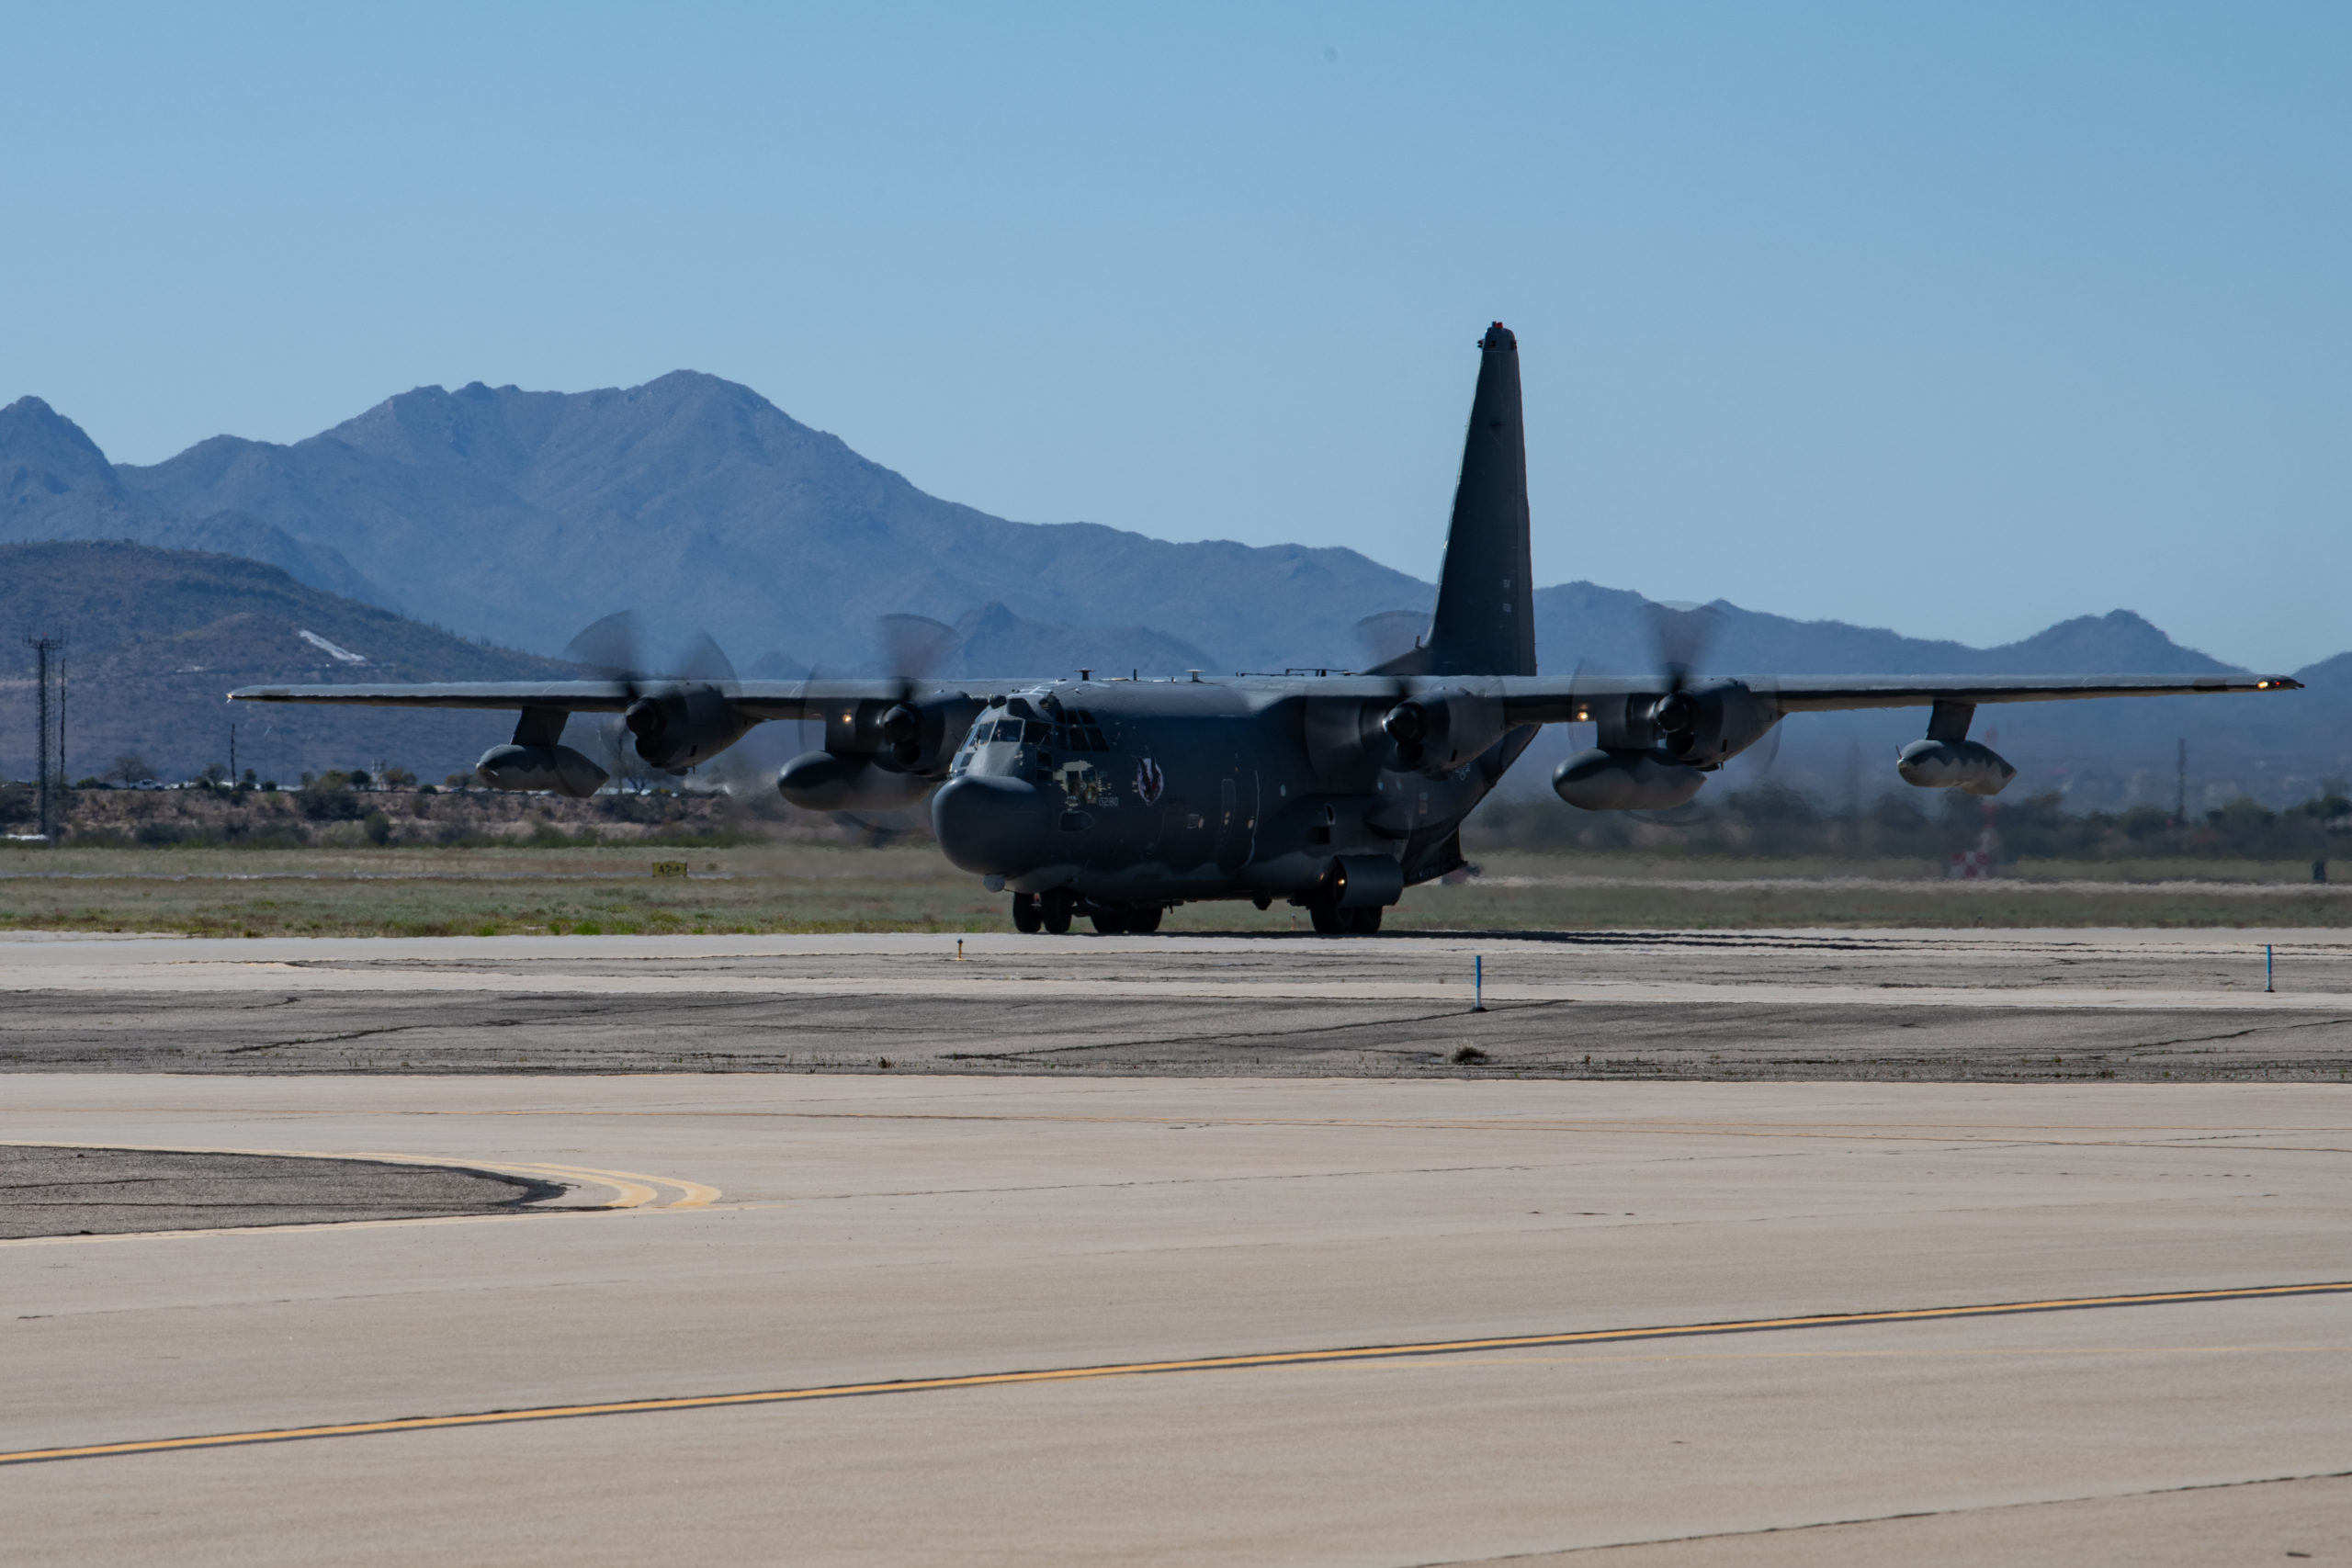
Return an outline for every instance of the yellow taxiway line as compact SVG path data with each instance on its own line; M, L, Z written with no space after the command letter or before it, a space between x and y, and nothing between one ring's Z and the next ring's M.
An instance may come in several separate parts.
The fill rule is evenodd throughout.
M1306 1350L1098 1365L491 1411L0 1452L0 1465L216 1449L291 1441L596 1416L702 1409L1122 1377L1330 1364L1486 1351L2139 1306L2228 1302L2307 1295L2352 1293L2352 1280L2045 1300Z

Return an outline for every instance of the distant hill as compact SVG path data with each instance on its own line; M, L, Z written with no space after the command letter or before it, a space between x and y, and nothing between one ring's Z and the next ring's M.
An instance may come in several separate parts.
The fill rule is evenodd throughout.
M943 669L969 672L1061 672L1090 669L1111 673L1125 671L1149 677L1178 677L1192 670L1216 671L1222 667L1216 657L1185 641L1147 626L1089 626L1032 621L1017 615L1006 604L992 602L965 615L955 623L956 636L940 660Z
M296 581L282 570L250 559L119 543L0 544L0 632L8 636L0 690L0 773L25 778L33 773L32 659L16 637L41 634L65 637L67 764L73 777L103 774L119 754L139 754L170 779L228 761L228 725L237 723L239 764L290 783L302 772L393 762L436 780L511 735L513 719L498 715L228 705L224 694L233 686L267 682L427 681L561 678L577 672L556 660L476 643Z
M297 579L327 591L381 604L386 597L330 545L300 541L282 528L231 508L209 508L188 513L167 513L123 484L120 473L80 428L38 398L25 397L0 410L0 542L48 540L128 540L164 547L240 556L277 566Z
M2129 610L2074 618L2018 642L1984 649L1831 621L1803 622L1717 601L1713 606L1715 630L1703 662L1713 671L1794 675L1820 674L2214 673L2238 668L2172 642L2161 630ZM1557 672L1578 666L1623 674L1649 670L1655 657L1644 596L1580 581L1538 590L1534 603L1542 667Z

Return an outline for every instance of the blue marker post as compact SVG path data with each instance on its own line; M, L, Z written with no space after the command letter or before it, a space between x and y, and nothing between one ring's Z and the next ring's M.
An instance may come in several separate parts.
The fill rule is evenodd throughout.
M1483 955L1474 955L1474 1012L1483 1012L1487 1010L1483 1004Z
M2275 989L2275 957L2273 946L2266 943L2266 993L2272 993Z

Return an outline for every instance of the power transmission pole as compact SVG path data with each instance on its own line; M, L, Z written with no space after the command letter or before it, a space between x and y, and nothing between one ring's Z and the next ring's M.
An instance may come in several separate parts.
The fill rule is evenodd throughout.
M37 653L37 769L38 831L44 840L53 839L51 718L50 682L51 654L63 648L63 640L43 637L24 639Z

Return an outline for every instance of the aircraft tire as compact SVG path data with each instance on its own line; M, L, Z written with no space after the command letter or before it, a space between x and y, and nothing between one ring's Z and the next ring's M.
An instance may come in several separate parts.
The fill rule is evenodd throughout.
M1023 934L1035 934L1043 929L1044 922L1035 896L1024 893L1015 893L1012 900L1012 916L1014 928Z
M1375 934L1380 931L1384 911L1381 907L1374 906L1351 911L1353 916L1352 928L1354 934L1363 935Z
M1353 911L1342 910L1333 905L1318 902L1309 906L1309 911L1314 929L1317 933L1327 935L1340 935L1352 934L1354 931Z
M1129 911L1125 929L1132 934L1150 934L1159 931L1165 910L1155 905Z
M1040 919L1047 934L1065 935L1070 928L1074 908L1074 899L1067 888L1050 889L1038 897Z
M1123 934L1130 930L1128 911L1105 906L1092 913L1091 919L1096 933L1103 935Z

